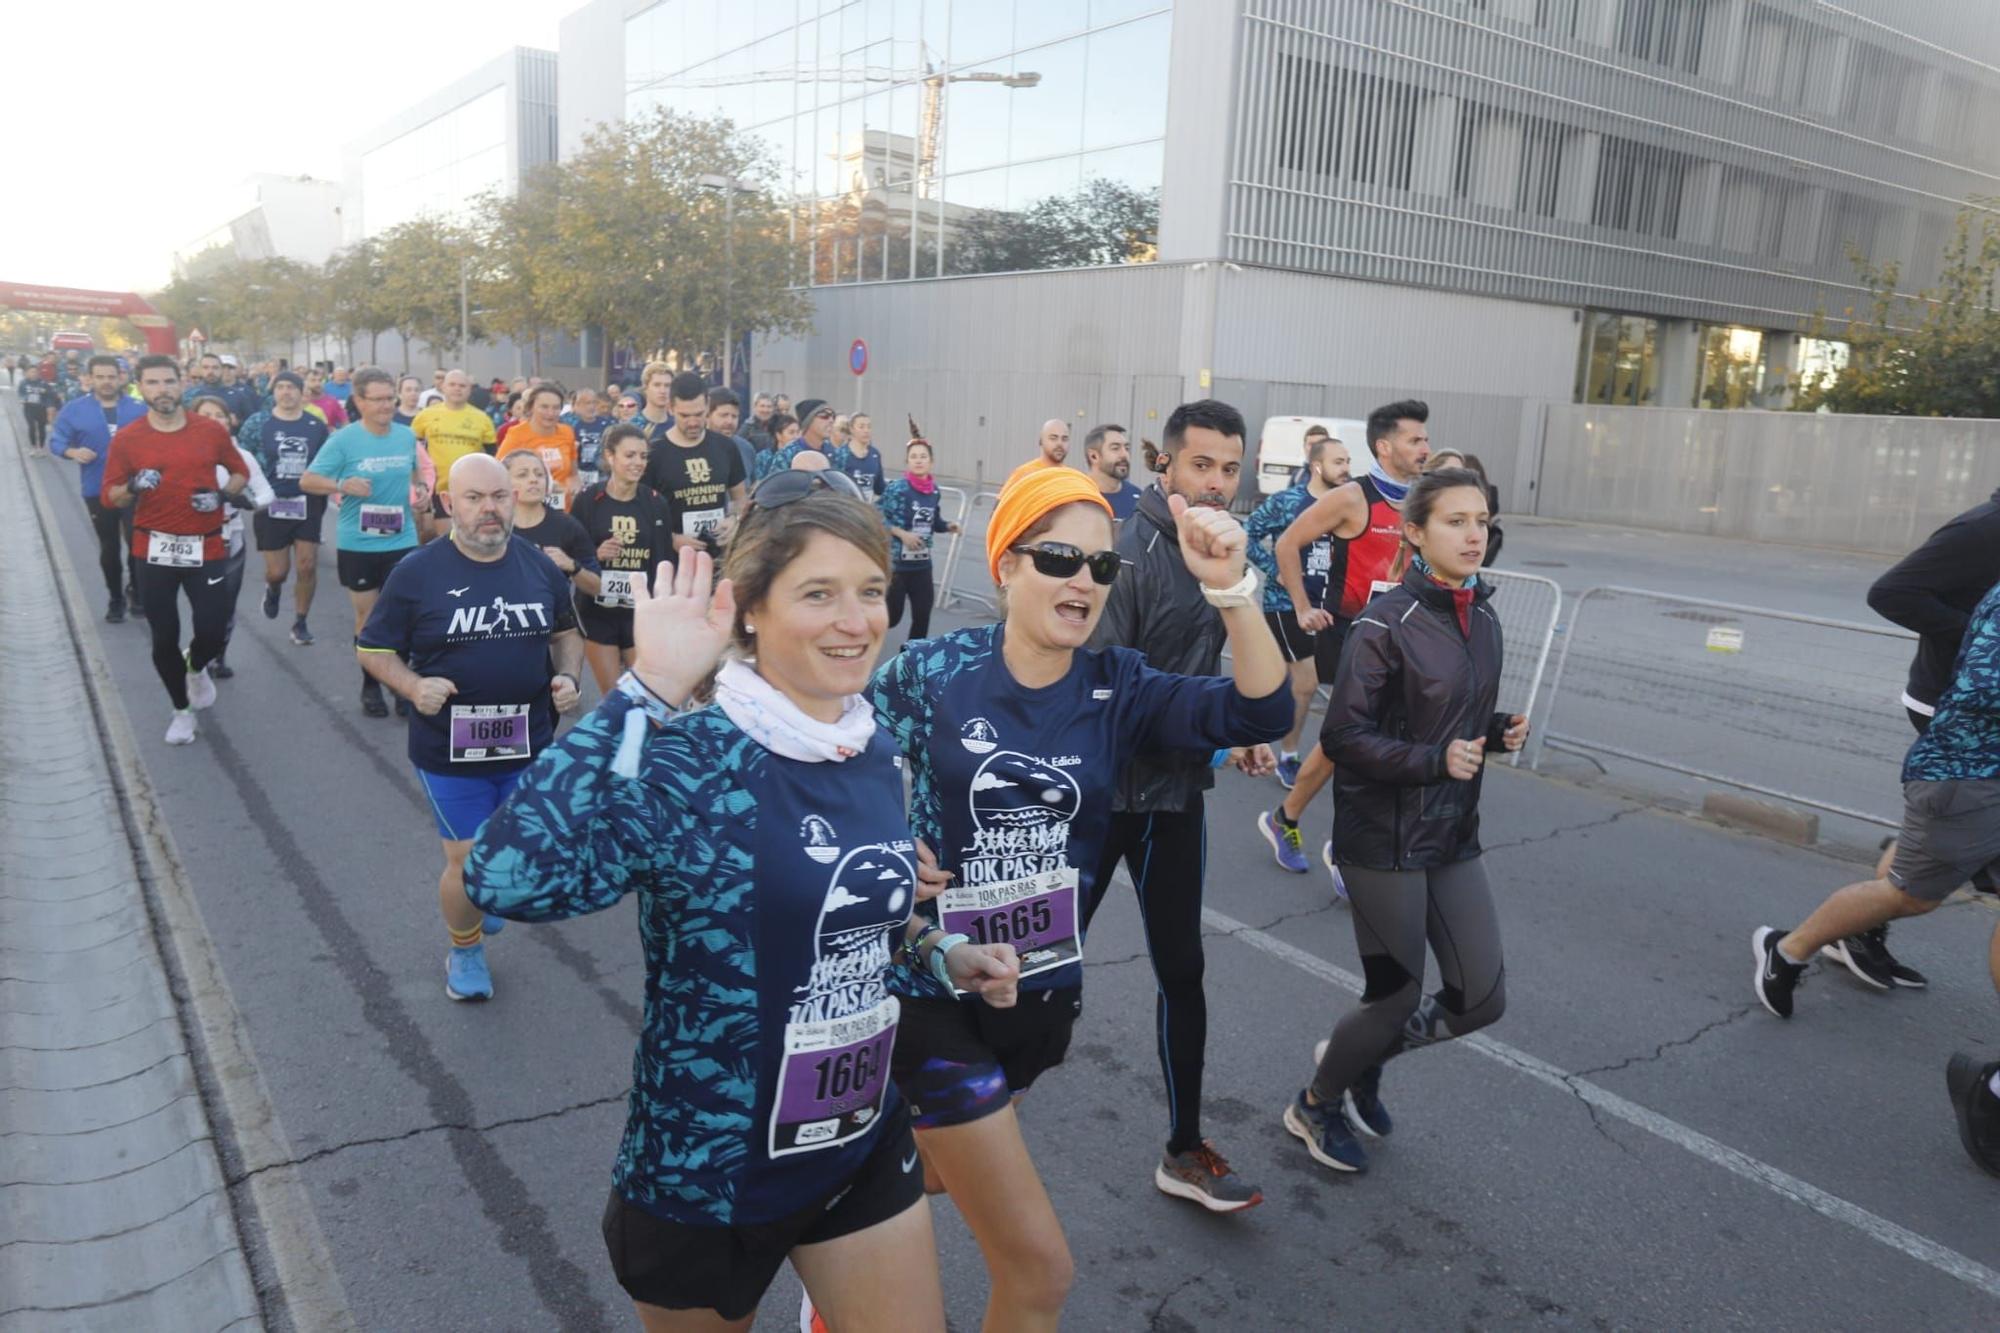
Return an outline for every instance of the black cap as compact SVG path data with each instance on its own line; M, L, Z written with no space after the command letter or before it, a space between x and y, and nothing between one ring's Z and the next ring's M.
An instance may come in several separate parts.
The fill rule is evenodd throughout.
M273 376L271 383L274 387L279 384L288 383L302 390L304 386L302 376L292 370L284 370Z
M823 400L809 397L798 404L795 414L802 427L816 416L823 412L832 416L833 408Z

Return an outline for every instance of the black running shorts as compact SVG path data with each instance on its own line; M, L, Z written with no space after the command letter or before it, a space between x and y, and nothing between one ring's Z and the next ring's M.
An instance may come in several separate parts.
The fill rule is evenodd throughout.
M594 600L579 591L572 597L580 634L588 642L615 646L621 649L630 649L635 646L633 636L633 611L628 608L608 608L600 606Z
M417 548L413 546L389 551L338 551L336 564L338 581L342 587L352 592L379 591L396 564Z
M264 510L258 510L252 517L252 526L258 551L275 551L288 549L294 542L320 543L327 496L308 496L306 516L303 520L274 519Z
M1045 1072L1064 1061L1081 1007L1081 987L1020 991L1017 1006L1000 1010L974 999L904 998L891 1067L892 1077L908 1103L915 1127L927 1129L972 1122L1003 1109Z

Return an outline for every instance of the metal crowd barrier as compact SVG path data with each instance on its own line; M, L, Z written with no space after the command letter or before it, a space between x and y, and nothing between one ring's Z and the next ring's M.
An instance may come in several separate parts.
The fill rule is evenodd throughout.
M1535 706L1561 614L1563 592L1559 584L1550 578L1498 569L1483 569L1478 576L1495 587L1489 606L1502 625L1504 650L1498 706L1503 710L1535 717ZM1524 750L1508 757L1510 764L1519 768Z
M947 548L935 603L937 609L946 610L969 605L979 606L991 614L998 615L997 602L992 596L959 590L955 582L962 548L974 515L983 509L990 510L998 501L998 492L982 492L970 496L962 488L940 486L941 504L943 497L956 496L960 502L957 515L949 520L956 526ZM979 566L981 580L985 579L983 561Z
M1869 810L1900 811L1898 760L1913 739L1909 723L1897 703L1916 638L1905 630L1626 587L1589 588L1575 602L1532 745L1530 768L1538 768L1548 747L1624 760L1885 827L1898 823Z

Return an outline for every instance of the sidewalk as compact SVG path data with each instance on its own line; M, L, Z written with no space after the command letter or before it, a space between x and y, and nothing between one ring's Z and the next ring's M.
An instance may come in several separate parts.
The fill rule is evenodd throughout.
M55 575L35 511L28 468L48 465L25 458L11 429L0 436L0 707L0 1331L262 1328L262 1318L178 1012L173 999Z

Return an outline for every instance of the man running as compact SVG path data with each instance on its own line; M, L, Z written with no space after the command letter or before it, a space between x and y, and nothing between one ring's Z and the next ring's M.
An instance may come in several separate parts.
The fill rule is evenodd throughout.
M426 530L440 525L447 516L446 501L449 475L459 458L475 452L493 453L497 442L493 420L483 411L471 404L472 383L465 370L449 369L442 382L444 400L420 411L409 427L417 439L426 446L441 482L425 523Z
M767 451L774 447L773 433L770 428L771 419L776 410L775 398L767 393L759 393L753 398L751 419L743 425L742 435L752 443L753 449L760 451Z
M670 401L674 372L669 364L662 360L646 364L641 377L641 391L642 407L629 421L645 430L649 445L654 443L677 423Z
M872 419L867 414L857 413L849 421L849 439L844 446L836 451L833 460L836 466L853 480L871 505L879 502L886 488L882 458L872 445Z
M1324 533L1304 549L1302 563L1286 573L1277 563L1272 543L1311 503L1350 480L1349 450L1323 426L1314 425L1305 433L1306 466L1299 482L1266 498L1246 521L1250 558L1265 579L1262 606L1289 664L1295 708L1293 728L1282 743L1275 773L1287 790L1295 785L1301 765L1297 748L1318 686L1331 684L1338 664L1339 641L1324 607L1328 592L1344 584L1346 545ZM1281 867L1303 874L1309 867L1298 845L1280 838L1272 843ZM1301 620L1307 612L1318 612L1309 630ZM1272 820L1260 825L1269 840L1273 837Z
M225 646L229 608L225 551L222 536L224 504L241 504L250 475L225 426L183 409L180 372L171 357L153 354L138 361L138 380L148 408L145 418L128 423L112 438L103 473L100 503L113 511L137 501L131 550L137 569L139 598L152 635L152 660L175 710L164 739L171 745L190 744L198 734L194 710L212 707L217 692L207 668ZM180 640L179 597L185 591L193 622L193 640L184 653ZM218 490L217 467L228 475Z
M800 434L796 439L783 443L770 454L759 458L768 476L770 472L791 470L798 455L804 452L812 452L831 457L828 439L836 413L831 406L818 399L805 399L799 404L798 423Z
M109 594L105 621L121 624L128 611L128 593L135 589L138 562L132 555L132 510L108 507L101 499L103 472L112 437L124 426L147 415L145 405L123 393L123 375L114 356L101 354L92 356L86 365L90 393L65 405L57 415L47 443L50 453L80 464L81 494L98 543L100 570Z
M315 642L307 621L316 590L317 562L327 500L324 495L308 495L302 488L303 476L331 435L325 421L304 409L304 380L296 372L282 371L272 378L273 408L250 416L239 433L239 443L258 459L273 489L272 503L252 516L253 535L264 564L265 584L261 609L268 620L279 616L284 583L296 567L293 622L289 637L295 645L308 646Z
M1107 423L1093 427L1085 436L1086 460L1090 476L1110 505L1116 521L1121 525L1135 512L1142 489L1129 481L1131 466L1131 450L1128 434L1123 426ZM1253 552L1256 548L1252 532Z
M1016 468L1007 479L1009 483L1021 476L1044 467L1061 466L1066 462L1070 433L1069 425L1061 419L1049 419L1043 423L1038 436L1038 456Z
M416 516L412 504L412 483L419 475L418 444L412 429L393 423L397 399L394 378L387 372L370 366L355 374L354 397L363 419L334 431L300 478L300 488L307 496L342 496L336 528L337 578L351 596L357 636L365 625L391 569L417 546ZM385 717L388 713L378 675L362 671L361 708L368 717ZM408 712L407 696L398 698L398 714Z
M221 357L220 378L221 396L238 424L246 422L262 408L261 394L243 378L238 358L232 354Z
M316 413L334 431L350 424L350 419L343 403L327 391L324 369L318 366L310 366L303 372L304 398L307 410Z
M1409 486L1423 473L1430 453L1427 404L1414 398L1379 406L1367 417L1366 438L1373 459L1370 471L1351 483L1334 488L1316 500L1275 540L1274 557L1290 592L1304 596L1305 551L1325 536L1345 545L1345 576L1338 586L1338 610L1308 610L1299 613L1301 627L1333 637L1327 649L1336 665L1347 628L1382 583L1401 543L1400 506ZM1332 763L1321 745L1313 745L1304 755L1293 786L1276 810L1259 816L1259 832L1275 846L1287 846L1302 859L1299 820L1332 775ZM1330 839L1321 852L1338 895L1342 889ZM1330 582L1327 595L1331 602L1336 588Z
M574 431L577 447L577 473L581 489L597 484L603 471L600 463L603 433L617 423L617 419L604 410L602 397L593 388L586 386L577 390L573 397L571 410L564 413L560 420Z
M60 393L54 381L53 373L41 367L30 367L17 392L29 433L30 448L43 448L47 441L51 410L63 406Z
M499 918L485 918L464 896L463 865L481 824L501 805L532 759L554 741L555 715L576 707L582 656L567 580L544 553L512 535L514 496L505 466L482 454L461 457L449 475L453 498L450 540L435 541L396 563L355 642L363 671L409 703L408 755L429 801L445 854L438 901L451 940L446 962L446 993L452 1000L486 1000L494 993L482 935L501 929ZM356 374L356 398L366 421L379 413L368 400L379 391L393 408L394 384L385 372L364 370Z
M715 555L730 531L729 508L740 514L748 496L741 458L733 443L708 429L708 387L701 374L690 371L674 376L668 387L673 425L651 439L651 450L642 482L667 502L674 550L705 547Z
M708 392L709 408L707 422L709 431L726 439L737 449L746 481L754 475L756 460L756 446L739 431L741 407L740 400L733 390L726 387L711 387Z
M1158 1051L1169 1100L1170 1132L1154 1180L1161 1191L1216 1211L1237 1211L1262 1202L1261 1190L1237 1175L1201 1133L1200 1116L1206 1030L1201 908L1206 849L1204 794L1214 783L1214 768L1208 753L1155 752L1133 760L1120 776L1090 901L1084 907L1086 931L1122 859L1135 885L1157 986ZM1192 677L1216 676L1228 633L1219 608L1255 605L1256 575L1248 570L1236 588L1206 589L1187 564L1169 499L1178 496L1191 509L1227 511L1240 483L1246 431L1240 412L1219 400L1204 400L1177 407L1166 424L1160 481L1141 495L1134 520L1120 530L1116 544L1125 572L1112 584L1101 621L1090 638L1091 648L1135 648L1154 670ZM1268 745L1232 752L1244 772L1267 772L1272 762Z

